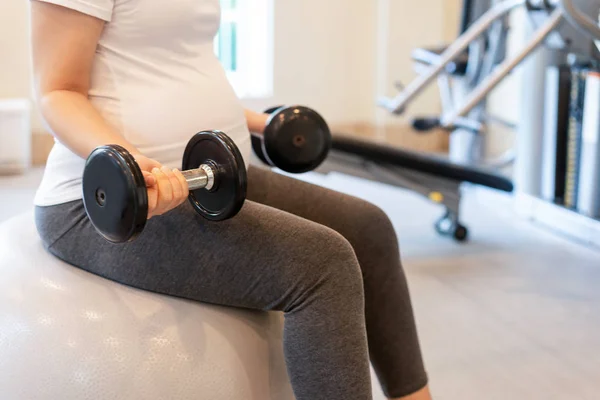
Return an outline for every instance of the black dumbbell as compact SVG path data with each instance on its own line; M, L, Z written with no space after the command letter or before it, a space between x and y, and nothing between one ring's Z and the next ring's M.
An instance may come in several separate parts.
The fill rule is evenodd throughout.
M284 171L292 173L302 173L313 170L319 166L326 158L331 147L332 139L330 130L324 119L315 111L309 108L301 106L284 107L284 106L270 108L264 112L270 115L263 135L252 133L252 146L257 157L266 164L277 167Z
M121 243L133 240L143 231L147 220L148 210L147 190L143 174L132 155L119 145L98 146L87 159L83 175L83 199L86 212L96 230L107 240L114 243ZM243 205L246 197L247 183L246 169L243 158L234 142L221 131L203 131L193 136L186 147L183 158L182 172L189 186L189 200L197 212L206 219L213 221L221 221L235 216Z

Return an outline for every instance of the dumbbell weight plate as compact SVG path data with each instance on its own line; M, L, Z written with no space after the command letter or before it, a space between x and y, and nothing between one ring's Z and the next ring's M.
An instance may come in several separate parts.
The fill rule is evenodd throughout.
M119 145L101 146L94 150L87 159L82 181L84 205L90 220L98 232L110 242L119 243L132 240L142 232L147 221L148 207L147 191L143 175L132 155Z
M301 173L313 170L321 164L327 156L331 146L331 134L325 120L315 111L310 108L299 106L285 107L273 110L264 133L263 148L264 154L269 161L271 165L275 165L286 172L295 173Z
M267 165L271 165L269 161L264 154L263 147L263 142L261 138L257 136L253 135L251 135L251 143L253 150L254 154L265 164Z
M183 158L182 170L196 169L203 164L208 164L216 167L215 184L211 190L199 189L190 192L189 200L198 213L208 220L219 221L233 217L239 212L245 201L247 188L247 177L245 164L243 158L234 142L222 132L214 131L212 132L200 132L193 136L186 147Z
M266 156L265 157L263 146L263 141L261 137L255 135L251 135L251 142L254 154L266 165L272 165ZM266 114L271 114L285 106L277 106L268 109L263 112Z

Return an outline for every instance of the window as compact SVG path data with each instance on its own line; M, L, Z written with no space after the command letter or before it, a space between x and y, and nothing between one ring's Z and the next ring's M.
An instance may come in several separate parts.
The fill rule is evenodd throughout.
M221 27L215 39L215 51L226 71L229 79L238 96L242 98L264 98L272 95L273 58L272 53L273 44L272 23L272 0L221 0Z

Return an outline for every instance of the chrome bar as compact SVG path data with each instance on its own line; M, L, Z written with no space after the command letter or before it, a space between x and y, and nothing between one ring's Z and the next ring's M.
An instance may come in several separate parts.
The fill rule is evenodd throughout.
M208 166L203 164L199 168L190 170L182 171L181 172L186 180L190 191L205 188L209 191L214 185L214 174L212 168Z

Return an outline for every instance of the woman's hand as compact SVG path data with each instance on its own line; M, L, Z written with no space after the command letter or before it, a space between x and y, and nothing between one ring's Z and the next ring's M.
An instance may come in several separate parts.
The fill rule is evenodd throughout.
M147 188L148 194L148 219L165 213L177 207L187 199L189 191L187 182L179 170L175 169L172 170L163 166L157 161L149 158L140 154L134 154L135 159L143 173Z
M155 185L156 181L154 176L151 171L155 168L162 168L162 165L157 161L138 153L132 153L135 160L143 174L146 182L147 187L151 187Z
M265 130L266 124L270 116L269 114L259 113L246 109L244 110L248 128L250 132L262 134Z

